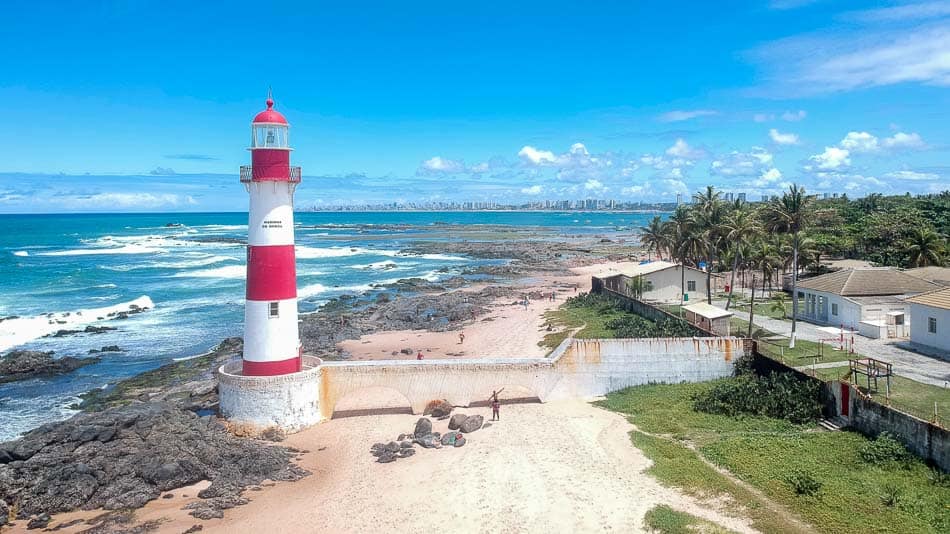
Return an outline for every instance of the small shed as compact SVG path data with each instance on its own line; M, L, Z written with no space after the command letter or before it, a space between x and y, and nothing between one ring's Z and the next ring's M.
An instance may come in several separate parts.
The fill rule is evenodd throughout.
M686 318L688 322L700 328L720 336L730 336L730 320L734 313L703 302L685 306L681 309L686 313Z

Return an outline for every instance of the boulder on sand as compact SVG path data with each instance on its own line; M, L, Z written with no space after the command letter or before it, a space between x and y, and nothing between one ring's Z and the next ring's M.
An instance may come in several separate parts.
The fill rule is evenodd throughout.
M413 437L420 438L432 433L432 425L431 421L427 418L423 417L418 420L415 426Z
M466 418L460 425L459 430L464 433L468 433L473 432L481 428L484 420L483 416L479 415L474 415Z
M436 418L441 418L449 415L453 409L453 405L442 399L430 401L423 412L424 415L430 415Z
M466 442L466 438L463 436L459 435L456 439L454 445L456 448L464 446Z
M464 414L459 413L452 415L449 421L448 428L451 430L455 430L459 429L462 423L466 420L468 416Z

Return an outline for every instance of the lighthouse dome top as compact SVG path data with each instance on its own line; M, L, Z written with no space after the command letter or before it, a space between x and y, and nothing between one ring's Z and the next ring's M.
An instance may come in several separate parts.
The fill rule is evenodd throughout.
M274 103L273 99L268 95L266 102L266 109L255 116L252 123L257 124L266 123L273 124L289 124L283 115L273 109Z

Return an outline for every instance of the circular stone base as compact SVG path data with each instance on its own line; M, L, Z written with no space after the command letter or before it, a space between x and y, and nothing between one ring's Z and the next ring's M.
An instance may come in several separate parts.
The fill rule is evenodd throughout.
M320 422L319 395L319 376L322 359L310 356L303 356L301 372L274 376L245 376L241 374L242 360L233 361L223 365L217 370L220 414L233 423L248 425L262 430L275 426L287 432L296 432Z

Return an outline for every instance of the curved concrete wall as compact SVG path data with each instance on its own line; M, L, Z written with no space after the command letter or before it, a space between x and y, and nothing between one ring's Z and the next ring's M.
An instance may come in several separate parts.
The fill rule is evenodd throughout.
M661 338L657 339L622 339L566 340L547 359L394 360L349 362L320 362L318 358L305 357L305 370L299 373L269 377L245 377L240 375L240 362L225 365L219 371L220 404L223 415L230 419L263 427L276 425L292 432L332 417L337 403L343 398L367 388L387 388L397 391L409 400L413 413L421 413L430 400L444 399L457 406L468 406L475 402L486 401L493 390L523 388L541 401L568 398L593 398L627 387L651 383L695 382L728 376L733 372L734 358L743 353L743 340L738 338Z
M245 376L241 374L242 364L240 360L230 362L220 367L217 373L220 411L223 416L234 422L264 428L276 426L288 431L294 432L318 423L320 418L318 381L322 360L305 355L302 372L273 376Z

